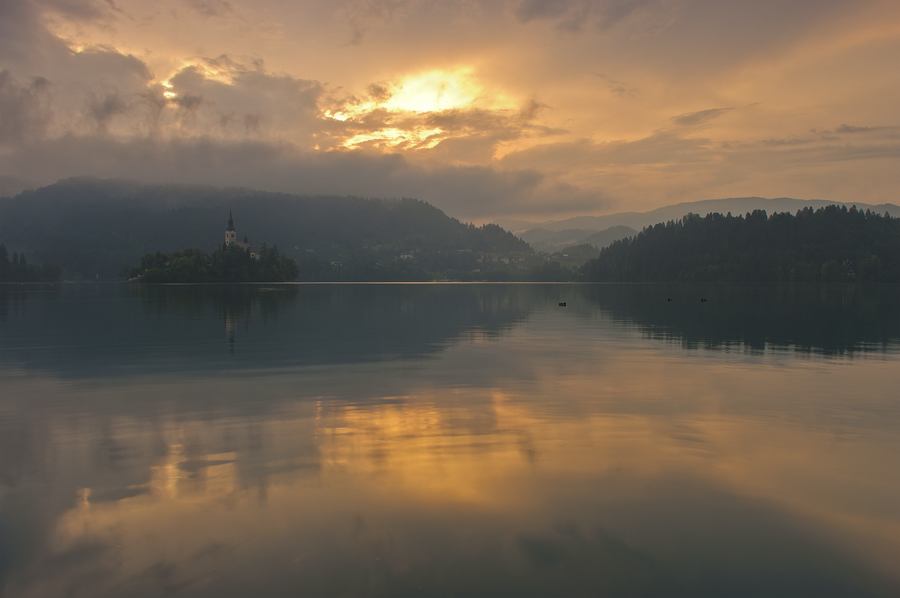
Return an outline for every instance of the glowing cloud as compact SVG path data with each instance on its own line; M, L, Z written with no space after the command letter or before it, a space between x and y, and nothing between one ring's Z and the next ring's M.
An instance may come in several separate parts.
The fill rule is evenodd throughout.
M394 147L404 145L426 148L434 147L440 140L439 135L444 131L439 128L402 130L395 128L385 128L372 133L356 135L344 142L344 147L353 148L365 144Z
M475 101L479 91L471 77L471 69L462 69L451 73L434 71L406 78L382 107L392 110L400 110L419 113L440 111L467 107Z
M501 93L494 92L488 93L476 78L472 67L465 67L454 70L434 70L405 77L397 83L389 83L380 88L377 96L361 100L355 98L342 102L340 106L321 112L326 118L350 124L361 124L378 111L384 124L380 129L352 134L341 143L342 148L353 149L362 146L399 149L430 149L451 135L445 129L428 120L430 116L450 111L487 110L508 111L517 105Z

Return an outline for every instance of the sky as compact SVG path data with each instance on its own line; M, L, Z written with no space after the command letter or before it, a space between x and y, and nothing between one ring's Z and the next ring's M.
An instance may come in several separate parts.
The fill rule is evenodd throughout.
M294 193L420 198L463 220L482 223L498 218L549 219L651 209L684 201L750 196L898 203L900 184L900 3L895 0L456 0L0 0L0 195L74 176L245 187Z

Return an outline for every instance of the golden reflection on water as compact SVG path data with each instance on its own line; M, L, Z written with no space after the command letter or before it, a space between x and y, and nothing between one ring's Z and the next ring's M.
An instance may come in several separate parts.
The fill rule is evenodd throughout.
M596 349L553 347L563 354L552 360L513 333L501 339L460 342L440 359L410 367L350 366L293 372L267 378L248 376L129 381L131 407L106 408L120 399L124 383L71 383L6 374L6 418L30 430L23 459L44 472L22 479L33 487L48 533L29 570L11 582L14 596L219 592L281 585L330 592L366 593L411 576L434 560L431 543L448 544L438 561L489 549L521 567L523 546L571 527L603 530L627 547L672 569L685 565L685 546L712 551L729 541L726 530L749 534L738 520L763 521L762 543L779 544L778 528L805 546L819 543L897 584L900 558L900 440L896 427L896 358L833 360L694 354L652 343L637 353L618 341ZM263 394L272 400L246 414L239 403L207 409L177 409L179 397L243 397L252 402ZM85 406L74 415L58 405L36 415L26 408L33 396L64 395L68 404ZM329 586L330 568L352 566L365 573L349 586ZM499 380L487 375L511 359L528 375ZM453 376L462 363L477 383L453 385L433 382ZM152 408L152 398L169 397L175 402Z

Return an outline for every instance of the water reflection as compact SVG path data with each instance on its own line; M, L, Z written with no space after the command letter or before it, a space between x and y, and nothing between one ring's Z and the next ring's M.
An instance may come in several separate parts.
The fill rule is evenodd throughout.
M179 297L164 289L118 295L101 310L59 304L96 301L80 295L21 300L6 312L0 408L0 588L8 596L231 595L516 595L731 595L891 596L900 591L900 448L896 336L879 345L866 330L843 350L854 359L832 359L823 342L816 351L723 351L746 337L700 331L701 342L682 345L688 324L657 335L649 289L621 296L615 288L567 286L460 288L446 297L438 287L363 288L382 307L357 320L353 289L314 288L276 299L273 291L238 291L238 299ZM77 376L58 353L17 340L31 357L16 357L6 323L52 314L54 309L93 315L73 330L102 328L115 340L116 328L99 325L113 308L122 307L113 321L150 320L132 325L146 345L125 359L94 347L85 361L114 359ZM338 342L320 358L293 343L328 342L327 330L367 346L342 357ZM357 325L380 314L386 323L366 323L358 338L341 331L341 315ZM364 335L403 320L394 340L367 340ZM162 354L175 351L193 367L164 371ZM271 369L249 349L290 355ZM177 332L194 321L213 341ZM234 354L222 330L233 315ZM196 353L207 346L225 356L220 362ZM418 326L423 314L451 321ZM51 338L68 342L78 336L70 331ZM306 341L282 330L308 330ZM154 337L154 321L167 332Z
M218 285L192 286L108 285L0 285L0 355L7 369L11 364L70 377L126 376L140 373L224 369L274 369L302 365L368 362L429 356L469 334L500 335L537 312L567 301L567 310L587 319L600 316L636 326L651 338L681 343L685 348L744 348L752 351L787 350L836 355L896 351L900 342L900 286L822 285L771 286L707 285Z
M652 337L681 342L686 348L742 346L758 352L772 347L829 354L845 354L863 351L883 351L892 346L896 348L900 334L900 285L721 285L597 285L585 288L586 298L618 317L634 321Z
M497 335L525 317L542 295L524 287L407 285L206 285L202 286L58 285L54 287L0 287L0 322L4 326L0 349L5 361L70 377L120 376L151 372L192 371L199 369L273 369L289 366L372 361L428 356L470 330L487 335Z

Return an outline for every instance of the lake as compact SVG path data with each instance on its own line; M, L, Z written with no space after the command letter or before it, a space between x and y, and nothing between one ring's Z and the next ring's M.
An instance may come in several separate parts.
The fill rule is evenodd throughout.
M0 285L0 596L899 596L900 579L900 286L587 285L457 284L161 286L155 285Z

